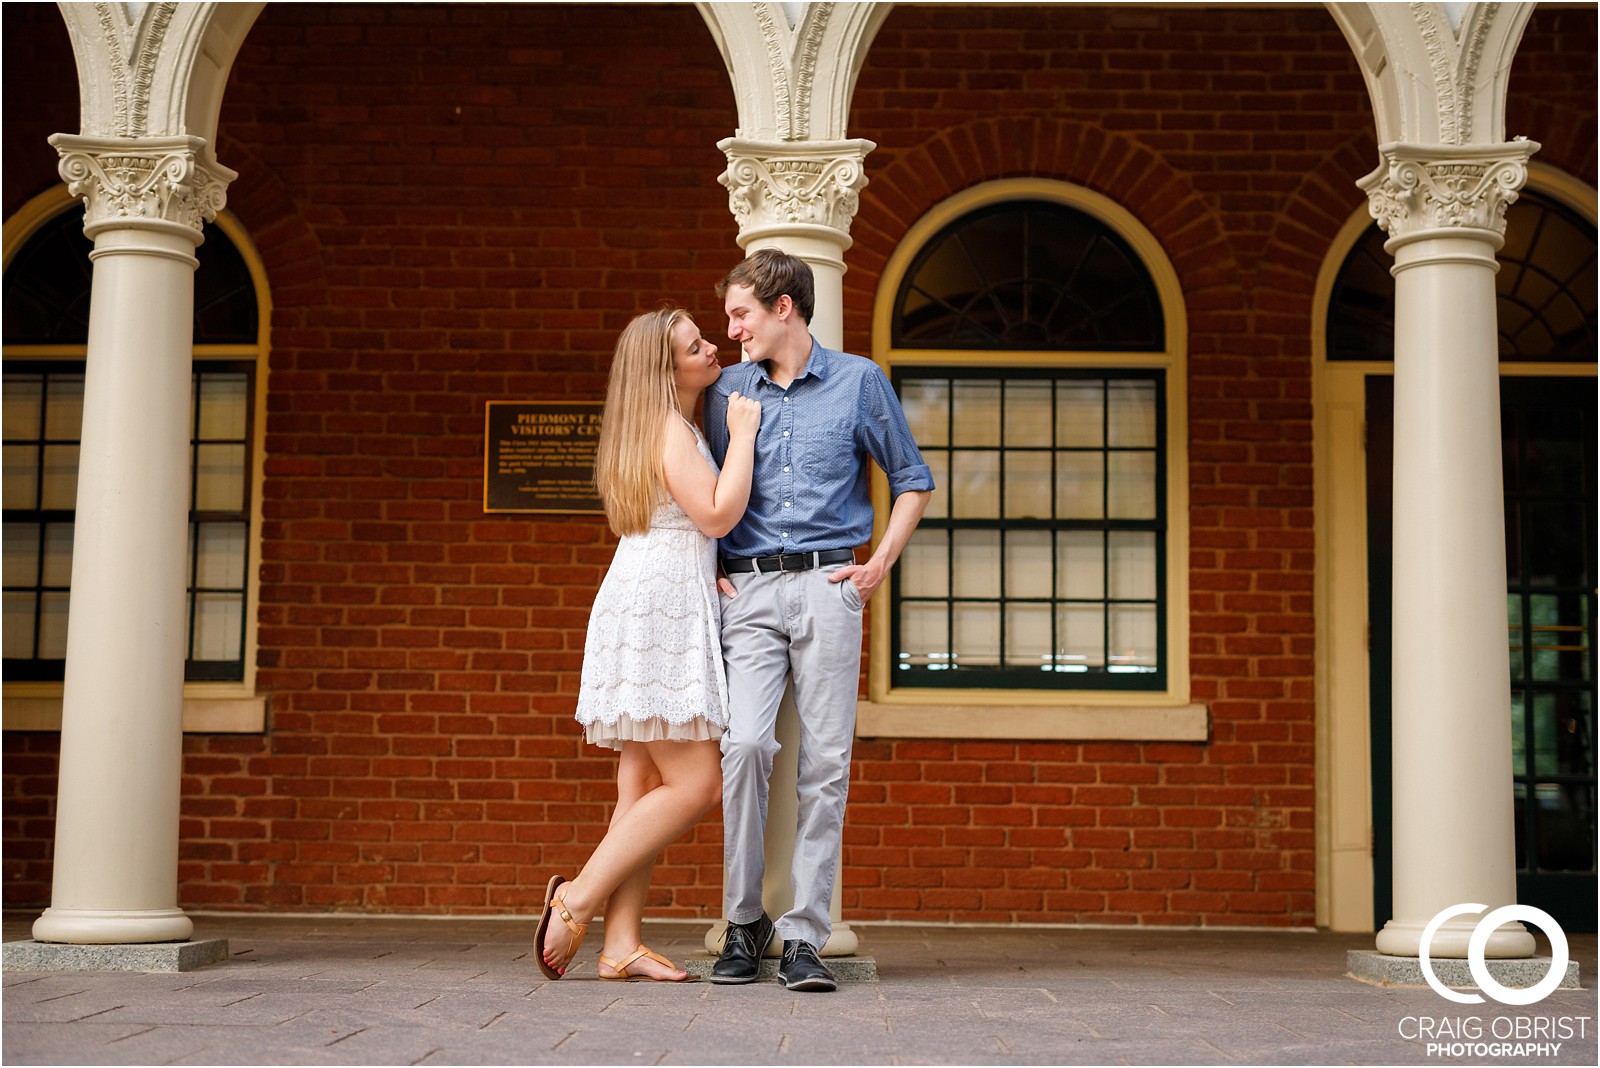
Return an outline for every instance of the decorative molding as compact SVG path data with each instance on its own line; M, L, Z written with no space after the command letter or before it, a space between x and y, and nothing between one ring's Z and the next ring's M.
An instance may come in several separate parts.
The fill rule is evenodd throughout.
M729 190L729 207L743 233L768 227L802 225L821 226L847 234L859 206L859 192L867 183L863 158L877 145L862 139L827 142L785 143L756 142L730 138L717 143L729 159L727 168L717 179Z
M775 17L783 13L781 5L772 3L754 4L756 22L764 44L770 74L778 136L785 141L801 141L809 137L813 85L818 68L822 42L835 4L830 2L807 4L798 26L791 26L786 18Z
M170 24L178 4L168 2L144 4L137 20L130 20L127 5L120 3L96 3L94 7L103 40L111 60L109 64L113 90L112 129L94 132L115 136L136 137L147 133L152 85Z
M49 139L61 155L59 172L72 195L85 201L85 232L90 236L109 227L156 223L177 224L198 231L225 206L227 185L237 176L235 172L203 161L204 139L192 137L129 139L89 138L58 134Z
M1528 159L1541 146L1521 138L1511 143L1473 147L1390 144L1379 148L1385 162L1357 184L1368 196L1370 214L1392 238L1438 229L1477 229L1504 236L1506 210L1517 198L1527 178Z
M1444 9L1437 3L1414 2L1408 6L1419 30L1434 83L1440 142L1447 145L1464 145L1472 142L1474 105L1479 89L1477 84L1482 55L1499 11L1500 3L1485 3L1477 5L1460 32L1450 27Z

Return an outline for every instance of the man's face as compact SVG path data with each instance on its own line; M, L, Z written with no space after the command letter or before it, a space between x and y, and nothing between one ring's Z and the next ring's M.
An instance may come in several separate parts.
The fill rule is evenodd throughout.
M760 361L768 359L777 351L786 335L786 318L793 313L793 303L787 296L779 297L771 310L763 306L748 285L734 285L725 290L725 311L728 318L728 337L741 346L750 361Z

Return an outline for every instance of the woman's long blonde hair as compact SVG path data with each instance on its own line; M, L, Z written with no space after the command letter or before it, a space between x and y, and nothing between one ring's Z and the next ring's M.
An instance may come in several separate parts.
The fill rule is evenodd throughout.
M595 483L612 530L620 536L645 532L652 514L665 498L664 458L665 436L671 415L678 410L671 336L676 323L689 315L682 307L665 307L636 316L620 334L610 372L595 466Z

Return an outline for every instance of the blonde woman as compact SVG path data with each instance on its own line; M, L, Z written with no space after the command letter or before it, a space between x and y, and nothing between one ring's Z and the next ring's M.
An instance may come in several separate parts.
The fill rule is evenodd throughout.
M591 611L577 712L590 743L620 750L617 805L606 834L576 878L551 877L535 939L542 973L555 980L565 973L595 915L603 913L605 939L598 965L601 979L683 982L691 977L642 944L640 922L656 855L721 801L720 739L728 720L716 577L716 540L735 525L748 504L760 405L734 393L729 406L730 443L720 473L704 438L691 420L702 393L722 374L716 351L682 309L666 308L635 317L619 337L610 375L596 463L596 481L610 524L621 540Z

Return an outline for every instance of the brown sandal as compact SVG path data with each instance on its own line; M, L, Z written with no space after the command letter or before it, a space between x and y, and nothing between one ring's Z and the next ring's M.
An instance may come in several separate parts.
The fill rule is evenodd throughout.
M570 932L569 949L565 964L569 964L576 955L587 932L588 924L577 924L562 900L555 897L556 889L569 881L558 875L552 877L547 886L544 908L534 936L537 963L542 973L549 979L560 979L566 968L557 969L547 963L544 957L545 938L552 915L558 915Z
M628 967L642 958L648 958L664 966L675 970L682 971L670 960L650 950L641 943L635 951L620 961L615 961L603 955L598 958L601 967L608 968L617 974L610 976L600 975L602 981L620 981L624 982L645 981L677 983L698 981L699 976L687 974L681 979L662 979L642 974L636 975L628 973Z

